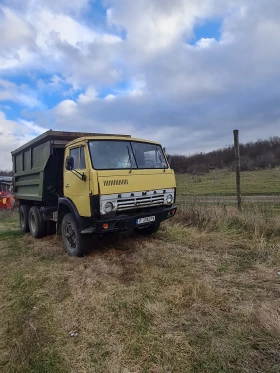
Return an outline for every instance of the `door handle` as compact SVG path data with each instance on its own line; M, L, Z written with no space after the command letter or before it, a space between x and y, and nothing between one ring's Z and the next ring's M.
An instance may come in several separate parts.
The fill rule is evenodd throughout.
M67 184L66 183L65 188L69 188L69 184Z

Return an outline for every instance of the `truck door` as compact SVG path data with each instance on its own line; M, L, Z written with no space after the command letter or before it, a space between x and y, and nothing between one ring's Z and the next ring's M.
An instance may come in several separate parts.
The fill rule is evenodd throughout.
M67 156L72 156L74 160L74 170L79 171L77 173L70 171L66 169L64 163L64 196L72 200L76 207L80 215L86 217L91 216L90 204L89 189L89 163L86 151L86 147L83 145L78 145L76 144L71 147L67 148L65 154ZM80 173L86 175L86 181L82 180L81 178L78 173Z

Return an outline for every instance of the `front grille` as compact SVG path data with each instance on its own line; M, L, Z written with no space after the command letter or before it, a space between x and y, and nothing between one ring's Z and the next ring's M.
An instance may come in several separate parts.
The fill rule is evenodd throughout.
M117 180L104 180L103 183L105 187L110 186L129 185L128 184L128 179L121 179Z
M164 203L164 194L156 194L158 195L145 196L137 197L123 198L119 198L117 201L117 210L120 211L130 209L145 207L156 206L163 205Z

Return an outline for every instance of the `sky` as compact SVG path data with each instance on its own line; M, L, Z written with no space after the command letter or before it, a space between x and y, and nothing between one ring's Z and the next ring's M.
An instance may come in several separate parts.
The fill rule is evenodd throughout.
M233 143L233 129L240 129L240 141L245 142L280 135L280 0L81 0L77 1L59 0L0 0L0 169L11 169L11 151L38 135L50 129L55 130L130 134L135 137L160 141L170 154L190 154L209 151Z

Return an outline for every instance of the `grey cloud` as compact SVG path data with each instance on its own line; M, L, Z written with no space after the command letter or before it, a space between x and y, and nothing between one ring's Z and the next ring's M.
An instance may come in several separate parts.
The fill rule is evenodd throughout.
M119 43L105 43L94 41L81 48L63 42L53 33L45 62L51 72L62 75L75 86L85 90L89 86L100 89L105 85L112 85L125 79L140 82L139 92L122 92L115 98L108 100L93 98L86 101L67 102L49 111L32 113L32 117L43 127L55 129L112 132L129 132L135 136L150 138L163 142L170 152L187 154L199 151L207 151L217 147L232 143L232 129L240 128L241 140L246 141L280 134L280 91L278 85L280 77L280 43L279 39L280 25L278 18L280 7L279 1L275 0L260 2L251 0L235 1L202 1L199 5L197 1L167 0L160 2L153 0L138 2L123 0L108 2L112 8L111 21L127 31L127 39ZM205 48L186 45L185 36L193 31L193 26L199 16L203 18L218 16L224 18L221 41L213 43ZM150 35L154 42L159 38L159 46L147 48L149 35L143 28L147 25L155 33ZM181 26L176 30L176 22L171 22L170 31L172 38L168 34L168 14L178 17ZM167 31L158 29L154 25L164 26L166 21ZM26 110L22 113L27 118L29 114ZM53 62L50 50L54 53ZM190 9L188 14L186 4Z
M87 7L90 1L91 0L68 1L70 0L36 0L36 4L31 0L24 0L26 1L18 0L2 0L4 6L12 8L22 14L27 12L28 8L35 7L40 8L45 7L50 9L56 12L77 12Z

